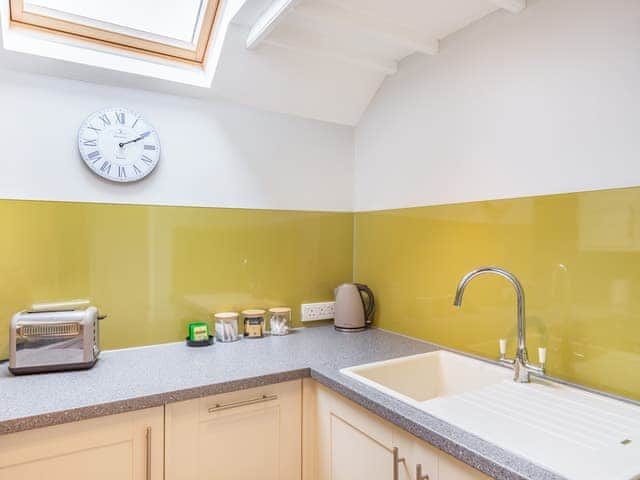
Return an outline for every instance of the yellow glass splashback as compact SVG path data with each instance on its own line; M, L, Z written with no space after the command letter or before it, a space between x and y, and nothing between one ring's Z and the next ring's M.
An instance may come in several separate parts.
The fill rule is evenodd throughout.
M498 354L498 339L509 338L510 354L515 350L516 310L514 289L505 279L489 276L478 277L467 287L461 310L452 306L456 286L463 275L479 266L496 265L515 273L525 288L528 343L531 359L537 361L537 346L548 346L547 365L549 374L592 387L640 400L640 188L611 190L360 213L355 214L355 279L370 286L376 294L378 309L375 322L380 327L494 359Z
M90 298L108 317L102 324L102 348L109 349L181 340L190 321L209 319L212 311L283 305L293 306L295 324L299 325L299 303L330 300L335 286L353 277L376 291L378 326L486 357L497 357L499 337L508 337L511 353L515 347L516 322L514 289L504 279L485 276L474 280L467 290L461 310L451 306L456 285L465 272L484 265L498 265L517 274L525 287L530 357L535 361L537 345L548 346L547 370L554 376L640 400L640 188L611 190L360 213L336 213L0 200L3 234L0 240L0 359L8 357L8 325L12 314L37 302Z
M3 233L0 237L0 359L8 357L8 334L11 315L35 303L83 298L90 299L108 318L101 323L102 348L109 349L176 341L186 336L187 324L192 321L210 319L210 312L282 305L293 307L294 324L299 322L300 303L331 300L335 285L352 280L353 215L349 213L256 210L0 200L0 217Z

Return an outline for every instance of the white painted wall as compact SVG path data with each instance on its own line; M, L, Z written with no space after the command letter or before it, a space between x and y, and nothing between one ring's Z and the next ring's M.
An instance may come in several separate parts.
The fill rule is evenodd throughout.
M353 128L261 111L225 102L187 98L145 91L105 86L39 75L0 70L0 136L2 147L0 158L0 198L32 199L279 209L346 211L352 210L353 174ZM78 156L76 138L78 126L91 112L107 106L123 106L142 113L159 132L162 148L161 162L152 176L136 184L120 185L104 181L90 172Z
M640 110L640 1L628 0L529 0L529 7L518 15L496 12L444 41L439 56L414 55L403 62L398 74L387 79L355 131L355 174L353 128L260 111L231 103L87 83L0 69L0 137L2 141L0 198L9 198L313 210L368 210L640 185L638 114ZM133 185L113 185L95 177L82 163L76 151L76 131L83 118L98 108L120 105L142 112L159 131L164 152L158 170L147 180Z
M527 10L517 15L497 12L444 41L439 56L431 57L415 55L404 61L397 76L388 78L356 129L356 173L355 206L358 211L640 185L640 3L636 0L529 0Z

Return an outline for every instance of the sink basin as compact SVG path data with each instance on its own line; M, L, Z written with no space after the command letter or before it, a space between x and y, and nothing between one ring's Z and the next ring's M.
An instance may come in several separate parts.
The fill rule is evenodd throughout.
M517 383L512 380L514 372L503 367L446 351L437 351L343 369L342 373L505 449L525 458L565 478L585 480L640 480L640 406L560 384L547 379L533 378L531 383Z
M431 399L456 395L510 379L513 374L507 369L443 350L343 369L341 372L375 388L409 403L418 404Z

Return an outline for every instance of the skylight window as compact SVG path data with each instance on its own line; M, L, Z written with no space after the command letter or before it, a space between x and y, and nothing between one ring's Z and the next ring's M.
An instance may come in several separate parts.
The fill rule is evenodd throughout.
M11 19L14 23L83 38L120 47L197 63L203 62L218 8L219 0L11 0Z

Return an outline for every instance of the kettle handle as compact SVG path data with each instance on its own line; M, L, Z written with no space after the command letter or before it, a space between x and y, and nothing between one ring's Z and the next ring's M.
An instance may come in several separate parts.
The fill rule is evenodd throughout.
M375 309L375 298L373 293L371 289L367 286L363 284L355 283L355 287L356 286L361 296L365 312L365 323L368 327L372 324L373 320L373 316ZM362 292L366 293L367 298L367 302L365 304L365 300L362 296Z

